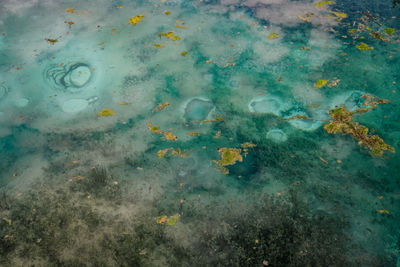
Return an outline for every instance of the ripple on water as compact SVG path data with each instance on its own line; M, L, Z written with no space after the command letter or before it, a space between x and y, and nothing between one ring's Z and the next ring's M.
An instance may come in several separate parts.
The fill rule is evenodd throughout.
M44 72L45 80L53 87L58 90L73 92L79 92L89 83L92 78L92 72L91 68L88 64L79 62L77 63L66 64L62 66L53 64L49 66L47 70Z

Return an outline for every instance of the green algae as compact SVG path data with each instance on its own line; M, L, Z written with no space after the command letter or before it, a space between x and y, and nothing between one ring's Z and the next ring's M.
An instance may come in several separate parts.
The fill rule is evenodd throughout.
M334 11L332 11L330 12L336 16L341 19L346 18L347 18L348 15L346 13L342 12Z
M172 216L170 216L167 220L167 225L172 226L174 226L178 221L180 217L180 214L176 214Z
M279 33L273 32L275 33L271 33L268 37L268 39L277 39L279 37Z
M356 46L357 49L363 51L372 50L375 48L371 46L369 46L365 43L363 42L361 42L357 45Z
M396 33L396 30L393 28L388 28L390 27L386 28L385 27L385 31L388 35L392 35Z
M324 9L326 5L332 5L336 3L334 1L326 0L325 1L321 1L314 4L314 6L320 9Z
M319 80L314 83L314 88L319 88L317 89L324 87L328 82L328 80Z
M130 23L133 27L134 26L138 23L142 21L142 18L145 16L142 14L140 14L134 17L131 17L129 20L129 25Z

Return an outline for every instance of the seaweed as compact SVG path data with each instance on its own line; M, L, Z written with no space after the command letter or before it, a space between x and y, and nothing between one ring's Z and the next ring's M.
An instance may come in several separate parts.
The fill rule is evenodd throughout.
M291 190L286 198L273 197L266 195L254 203L251 208L237 212L224 215L224 230L216 228L208 228L192 252L197 257L193 257L204 266L261 266L265 265L278 266L351 266L348 238L344 232L348 224L343 217L326 214L314 215L309 211L305 204L298 199L296 191Z
M129 18L129 23L127 24L132 24L130 25L134 26L138 23L141 22L142 18L146 15L140 14L134 17Z
M121 196L121 187L118 182L114 181L113 177L109 174L106 168L101 166L93 167L88 175L84 176L77 176L70 179L71 184L70 187L72 191L77 191L84 192L89 198L92 195L96 197L104 198L111 201L119 201Z
M85 229L75 223L84 220L86 228L94 230L99 224L101 220L89 207L82 205L75 205L66 191L58 190L54 193L51 193L43 191L34 193L29 191L24 198L14 201L12 207L8 213L12 223L0 228L2 238L0 240L0 263L5 265L10 263L12 258L19 258L20 262L32 263L34 259L42 258L42 261L52 263L47 266L58 266L62 257L62 253L65 248L71 246L77 233Z
M373 48L375 47L369 46L365 43L364 42L360 42L357 46L356 44L356 48L362 51L371 50L375 49Z
M0 193L1 194L0 197L0 211L5 210L9 210L10 208L10 201L8 195L7 196L6 191L4 191Z
M105 117L114 116L117 114L111 109L103 109L96 115L99 117Z
M361 125L357 122L353 122L353 114L368 112L369 108L358 109L352 112L347 110L346 106L343 106L330 110L330 116L332 120L329 123L324 125L325 132L334 134L339 133L344 133L350 135L355 138L358 142L358 144L369 149L373 156L377 156L382 157L385 150L394 153L395 153L395 149L386 143L377 135L370 135L369 130L366 126ZM366 103L368 100L368 105L372 105L373 108L377 106L378 102L387 103L386 101L373 101L371 102L369 98L366 98Z
M216 166L217 170L218 170L225 174L229 174L229 170L224 166L234 165L237 161L242 162L243 160L241 153L242 150L237 148L218 148L218 151L221 157L221 160L213 160L213 162Z

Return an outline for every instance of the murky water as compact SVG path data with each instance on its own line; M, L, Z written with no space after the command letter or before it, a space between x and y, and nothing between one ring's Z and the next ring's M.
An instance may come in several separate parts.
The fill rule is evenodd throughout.
M400 19L400 10L390 1L332 1L246 0L194 1L172 0L150 1L104 1L2 0L0 4L0 256L0 265L7 266L399 266L400 134Z

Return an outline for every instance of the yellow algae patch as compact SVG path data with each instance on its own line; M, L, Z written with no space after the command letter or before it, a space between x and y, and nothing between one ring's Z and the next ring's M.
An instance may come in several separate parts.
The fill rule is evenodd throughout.
M207 119L202 121L203 123L210 122L214 122L223 121L223 118L221 117L217 117L213 119Z
M215 139L219 139L221 136L221 130L218 130L216 134L214 134L216 135L212 137Z
M396 32L397 31L393 28L385 28L385 30L386 34L391 35L395 34Z
M73 8L67 8L66 10L65 8L65 12L74 13L75 11L75 9Z
M157 217L157 219L156 220L158 224L162 224L166 222L167 222L167 220L168 216L165 215Z
M132 103L130 102L120 102L117 104L122 105L129 105Z
M356 48L360 50L360 51L373 50L374 48L375 47L369 46L365 43L361 42L357 45L356 44Z
M240 145L242 146L240 147L245 148L251 148L256 147L256 145L250 142L246 142Z
M177 24L177 25L174 26L177 28L182 29L186 29L186 26Z
M111 109L103 109L96 115L99 117L103 117L114 116L117 114Z
M181 51L181 56L185 56L189 53L187 51L183 51L182 53Z
M171 154L170 152L170 156L178 156L184 158L185 158L189 155L188 154L185 149L185 151L183 151L179 148L175 149L170 150Z
M174 214L176 215L170 216L167 220L167 224L170 226L174 226L178 221L180 217L180 214Z
M163 149L165 150L160 150L157 152L157 156L160 158L162 158L167 154L170 149Z
M170 15L172 13L169 11L165 11L164 14L166 15Z
M154 44L154 47L161 48L165 47L164 46L163 44Z
M218 151L221 157L221 159L217 161L218 160L213 160L213 163L216 165L217 169L225 174L229 174L229 170L224 166L234 165L237 161L241 162L243 161L243 157L241 155L241 149L237 148L219 148Z
M310 12L308 13L307 13L303 16L298 16L299 19L303 21L309 22L313 16L315 14L311 12Z
M178 221L180 217L180 214L176 214L174 215L169 217L166 215L164 215L157 217L156 222L159 224L163 224L165 223L170 226L174 226Z
M171 141L177 141L178 137L177 139L177 136L176 136L170 132L163 132L164 136L165 136L166 140Z
M9 224L7 225L11 225L12 224L12 220L5 217L1 218L6 222Z
M178 138L174 134L169 131L166 132L166 131L161 130L159 126L153 126L149 121L147 124L148 129L153 133L159 134L163 134L166 140L171 141L177 141Z
M376 211L382 214L389 214L389 210L385 209L379 209Z
M124 8L122 7L124 6L120 5L116 7L119 9Z
M152 112L156 112L161 111L166 108L166 107L170 105L170 103L168 102L164 102L166 103L161 103L156 107L154 108Z
M280 120L285 120L290 121L288 120L303 119L309 119L306 115L302 115L299 114L292 116L288 118L283 118Z
M192 132L187 132L188 135L194 136L198 137L196 136L200 136L200 134L198 132L190 131Z
M153 126L149 121L147 124L149 130L153 133L160 133L160 127L158 126L153 125L155 126Z
M170 39L174 41L175 41L182 39L178 36L175 36L173 31L169 31L171 32L161 33L159 33L159 37L160 37L164 36L165 38Z
M276 32L272 33L268 36L268 39L277 39L279 35L279 33L274 33Z
M340 81L340 79L337 79L332 81L327 85L329 88L336 86L337 86Z
M72 21L65 21L63 22L69 25L69 27L68 25L69 29L71 29L72 25L76 24Z
M362 97L366 100L363 103L364 106L371 106L371 108L375 108L379 105L377 104L385 104L389 103L389 101L384 99L381 99L373 95L369 94L364 94L360 97Z
M368 148L373 156L383 156L383 152L387 151L395 153L395 149L383 141L379 136L375 135L371 135L368 128L362 125L357 122L352 121L354 114L367 112L371 109L369 108L358 109L352 112L348 111L344 105L341 107L333 109L329 112L331 119L329 123L324 125L325 132L336 134L334 133L343 133L348 134L352 136L357 140L359 145ZM377 102L376 104L387 103L383 102L379 103Z
M186 150L184 151L183 151L179 148L176 149L172 148L168 148L166 149L160 150L157 152L157 156L160 158L162 158L166 156L170 157L173 156L178 156L184 158L188 157L188 154Z
M167 38L167 39L171 39L174 35L174 32L170 31L170 32L163 33L159 33L159 37L162 37L163 36Z
M319 80L314 83L314 88L321 88L325 86L328 82L328 80Z
M331 11L331 13L335 15L339 18L347 18L347 14L343 12Z
M247 156L248 152L249 147L250 148L252 148L256 147L256 145L252 143L248 142L244 142L246 143L241 144L242 149L243 147L243 152L244 156Z
M53 45L58 42L58 39L45 38L44 40ZM18 67L17 70L19 70Z
M144 16L143 14L140 14L134 17L131 17L129 20L129 24L133 25L134 27L137 23L141 22L141 21Z
M321 1L314 4L314 6L320 9L324 9L325 7L325 5L331 5L336 3L334 1L326 0L325 1Z

